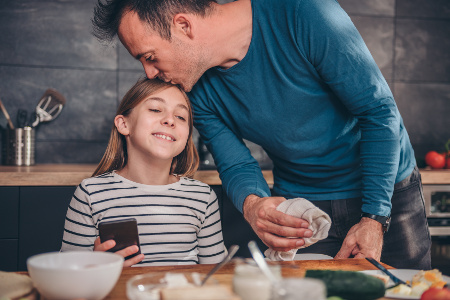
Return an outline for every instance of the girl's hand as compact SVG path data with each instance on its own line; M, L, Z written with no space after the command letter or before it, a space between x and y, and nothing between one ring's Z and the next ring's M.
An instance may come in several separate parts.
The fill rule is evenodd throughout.
M114 240L110 240L106 241L103 243L100 242L100 238L99 237L95 240L94 245L94 251L100 251L104 252L114 247L116 243L115 242ZM125 258L128 256L138 252L139 248L135 245L133 245L116 252L115 253L120 255ZM144 258L144 254L140 254L134 257L124 261L123 267L128 267L133 265L143 260Z

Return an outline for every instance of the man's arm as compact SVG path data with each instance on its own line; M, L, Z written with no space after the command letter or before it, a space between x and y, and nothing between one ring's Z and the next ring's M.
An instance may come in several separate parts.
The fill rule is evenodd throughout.
M391 200L400 157L400 134L401 118L390 90L385 80L360 35L348 16L336 2L327 0L302 2L299 11L299 27L303 36L299 36L311 62L324 81L339 98L348 110L358 120L361 136L359 141L360 145L360 156L363 190L363 202L362 211L368 213L381 216L389 216L391 209ZM349 231L337 258L370 256L379 259L381 254L383 235L381 224L371 219L364 218ZM304 34L315 36L313 48L309 43L310 38ZM301 18L306 13L309 17Z
M231 130L211 111L198 99L192 99L196 127L213 157L219 172L223 187L227 195L239 211L244 212L244 217L265 244L275 250L285 251L302 246L305 242L301 239L305 233L313 235L311 231L306 229L309 225L306 221L287 215L276 210L277 205L286 199L270 197L270 190L263 176L258 163L253 157L243 141ZM292 239L280 237L298 237Z

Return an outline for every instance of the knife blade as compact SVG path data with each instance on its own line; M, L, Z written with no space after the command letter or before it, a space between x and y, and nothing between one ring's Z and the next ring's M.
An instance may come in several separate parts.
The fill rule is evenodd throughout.
M366 261L367 260L376 267L390 277L390 278L396 285L401 284L405 284L403 285L411 286L405 282L391 273L387 269L374 259L372 258L366 257Z

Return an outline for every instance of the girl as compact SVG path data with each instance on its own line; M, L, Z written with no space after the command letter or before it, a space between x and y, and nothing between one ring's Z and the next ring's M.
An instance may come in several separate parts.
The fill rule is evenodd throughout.
M106 251L116 244L112 239L101 244L98 235L98 224L102 221L118 220L132 217L137 219L141 250L141 254L126 260L124 266L195 264L200 263L211 264L221 262L226 254L222 235L218 201L216 195L207 184L191 179L198 166L198 155L192 140L193 123L191 106L185 93L176 86L159 80L146 78L138 81L124 97L118 108L107 149L92 177L82 181L75 192L68 209L65 226L61 251L76 250ZM138 246L131 246L117 252L125 258L138 251Z

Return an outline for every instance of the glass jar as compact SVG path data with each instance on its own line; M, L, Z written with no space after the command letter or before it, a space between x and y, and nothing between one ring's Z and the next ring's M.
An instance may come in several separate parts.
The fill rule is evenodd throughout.
M242 263L238 263L235 267L233 279L233 291L240 296L242 300L270 300L271 298L272 289L270 280L265 276L256 264L251 259ZM276 278L281 279L281 265L269 264L270 269Z

